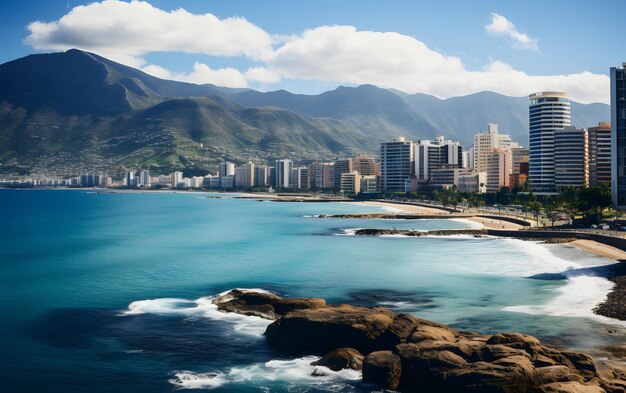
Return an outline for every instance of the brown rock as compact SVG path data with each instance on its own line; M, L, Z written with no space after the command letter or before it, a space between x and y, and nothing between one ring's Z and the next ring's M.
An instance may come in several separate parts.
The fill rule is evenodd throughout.
M316 298L304 298L302 299L282 299L273 303L273 305L276 314L283 315L289 312L294 310L307 309L312 309L321 308L326 306L326 302L324 299Z
M386 331L380 336L379 343L382 348L392 348L401 343L406 341L418 324L418 319L407 314L401 313L396 315L392 323Z
M415 329L408 338L407 342L417 343L425 340L444 341L448 341L453 342L456 338L456 334L451 328L447 327L431 326L423 324L419 324Z
M552 359L546 356L539 354L535 357L533 364L534 362L534 366L538 368L543 367L552 366L556 365L556 362Z
M358 350L351 348L340 348L330 352L320 359L310 364L317 366L324 366L334 371L338 371L342 369L362 370L364 357Z
M606 393L606 391L600 387L596 385L584 385L578 382L557 382L555 383L547 384L540 387L540 391L544 393Z
M579 382L583 382L583 378L579 375L572 372L572 369L567 366L561 365L555 365L544 367L536 368L535 373L535 377L540 384L548 384L558 382L568 382L572 381Z
M588 373L583 373L591 378L597 374L597 370L595 361L589 356L585 354L574 352L562 352L563 356L565 356L573 365L577 370L581 371L585 371Z
M489 345L500 344L505 345L512 348L521 349L525 350L530 353L534 352L534 349L540 346L539 340L531 336L519 333L500 333L491 336L487 342Z
M336 348L348 347L356 349L362 353L368 353L380 348L378 341L379 337L387 330L394 320L395 314L386 308L375 308L359 307L348 305L340 305L313 309L293 310L267 327L265 334L269 344L284 352L294 354L304 353L325 354Z
M485 361L491 362L498 359L510 357L515 356L522 356L530 358L530 355L525 351L521 349L512 348L504 345L496 344L494 345L486 345L482 348L481 353L481 359Z
M390 351L377 351L371 353L365 357L363 365L363 382L377 385L385 389L390 389L394 390L398 388L400 384L400 380L402 372L400 357L394 354Z
M293 310L299 309L318 308L325 307L326 303L324 299L314 298L292 299L284 299L274 294L234 289L223 295L213 299L213 303L217 305L220 311L237 313L244 315L251 315L273 320L282 315Z

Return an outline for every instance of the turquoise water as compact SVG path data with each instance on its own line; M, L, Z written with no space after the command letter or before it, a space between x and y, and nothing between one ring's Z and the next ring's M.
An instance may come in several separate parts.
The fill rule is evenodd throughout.
M374 212L379 208L335 203L277 203L238 199L215 199L199 193L97 193L81 191L0 190L2 217L0 228L0 271L1 319L0 391L57 392L168 392L182 387L235 391L257 391L262 387L274 391L367 391L358 382L358 376L347 373L311 378L310 359L284 359L267 347L261 337L266 321L220 315L205 298L235 287L266 289L284 296L320 296L334 302L346 301L367 305L383 305L460 328L485 332L520 331L573 348L589 350L626 339L624 326L592 316L590 310L611 284L600 278L583 277L560 281L544 281L525 278L532 274L563 271L570 266L602 264L609 261L559 246L548 246L506 239L367 237L345 236L349 228L409 228L414 229L467 228L471 223L449 220L378 220L313 218L315 214Z

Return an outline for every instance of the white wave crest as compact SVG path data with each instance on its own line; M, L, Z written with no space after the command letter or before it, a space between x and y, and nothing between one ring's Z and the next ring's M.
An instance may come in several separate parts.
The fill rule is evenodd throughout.
M524 313L534 315L546 315L564 317L584 317L593 319L605 323L609 323L626 327L626 321L621 321L597 315L593 313L593 309L606 298L606 294L611 290L614 284L607 279L599 277L586 276L568 277L567 284L556 289L557 295L547 303L542 305L521 305L504 307L504 311Z
M341 370L336 372L321 366L312 366L310 363L320 358L311 356L287 360L272 360L265 363L258 363L244 367L235 367L225 372L196 373L188 371L176 372L169 382L183 389L195 389L199 388L212 389L231 383L239 384L249 382L259 383L278 382L282 384L305 385L311 385L327 390L334 390L347 382L361 380L361 372L349 369Z
M249 316L233 313L227 313L219 311L216 305L211 302L218 296L225 296L230 290L221 293L215 296L202 297L195 300L191 300L172 298L151 299L132 302L120 315L125 316L145 314L172 315L177 315L189 317L201 317L233 323L235 331L245 334L261 337L265 331L267 327L272 321L262 318L254 316ZM262 289L245 289L238 289L245 292L253 292L272 293Z

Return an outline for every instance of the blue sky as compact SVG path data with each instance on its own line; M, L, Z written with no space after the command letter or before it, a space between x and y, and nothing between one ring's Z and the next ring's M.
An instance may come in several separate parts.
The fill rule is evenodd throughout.
M105 3L26 0L0 3L0 32L3 44L0 63L33 53L52 52L75 47L95 52L162 77L192 82L272 90L283 88L300 93L317 93L341 85L374 84L411 92L423 92L443 98L491 89L509 95L524 95L538 89L557 89L569 91L573 98L583 102L608 101L608 69L626 60L626 47L620 41L619 1L590 2L586 1L553 2L473 1L426 2L408 1L238 1L234 0L150 1L122 8L121 0L109 0ZM29 24L36 21L47 22L38 29L35 39ZM217 18L208 26L200 16L206 13ZM99 26L101 21L117 20L110 26ZM185 15L170 12L184 7ZM166 32L158 28L170 22Z

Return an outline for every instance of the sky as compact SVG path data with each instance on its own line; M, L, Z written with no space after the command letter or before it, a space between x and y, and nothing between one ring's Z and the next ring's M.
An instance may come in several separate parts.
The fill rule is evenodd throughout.
M626 61L626 47L619 38L623 35L619 18L622 0L586 1L535 1L475 0L471 1L337 0L296 1L278 0L187 0L175 1L155 0L139 1L105 0L101 2L41 0L22 0L18 2L0 1L0 64L34 53L58 52L73 48L90 51L161 78L265 91L285 89L295 93L316 94L342 85L353 86L367 83L411 93L423 93L446 98L489 90L512 96L521 96L544 90L563 90L578 102L609 102L609 68Z

